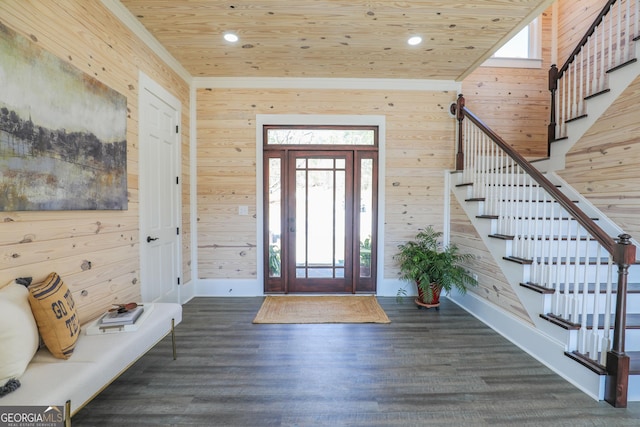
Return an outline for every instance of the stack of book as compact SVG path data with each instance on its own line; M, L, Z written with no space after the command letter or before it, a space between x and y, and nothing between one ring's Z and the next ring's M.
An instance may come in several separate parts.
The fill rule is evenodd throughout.
M151 313L155 304L146 304L144 308L140 305L125 312L121 304L119 307L120 313L117 308L100 316L88 324L84 329L87 335L98 335L125 332L132 332L136 331L141 327L145 320ZM129 305L135 305L133 303Z
M100 329L117 328L127 325L131 325L135 323L138 318L142 315L144 309L143 305L139 305L131 310L116 310L108 312L100 319L99 325Z

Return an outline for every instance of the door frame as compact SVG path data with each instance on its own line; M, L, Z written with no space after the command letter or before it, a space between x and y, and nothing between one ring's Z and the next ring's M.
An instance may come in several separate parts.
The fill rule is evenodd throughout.
M264 177L263 154L263 125L270 125L331 126L378 126L378 176L377 221L377 254L378 264L376 272L377 293L381 290L380 286L384 277L384 249L385 189L384 182L386 177L385 173L386 141L386 117L382 115L344 115L288 114L280 115L256 114L256 185L257 205L256 222L257 220L256 235L257 248L256 253L256 287L254 291L256 295L265 294L264 289L264 254L266 249L264 245L264 198L263 191Z
M144 145L141 140L144 131L143 108L143 97L145 92L149 92L170 106L175 112L176 122L181 129L181 102L163 87L140 70L139 75L138 110L138 176L139 186L138 190L139 206L139 224L140 290L143 301L147 301L150 293L147 281L148 269L154 267L149 265L149 252L145 244L147 225L149 221L145 214L144 208L148 202L147 193L147 185L145 181L147 169L153 166L147 161L141 161L144 157ZM176 237L176 258L178 277L182 285L182 235L184 231L182 227L182 203L176 203L174 207L174 213L180 232ZM176 142L173 155L174 169L178 178L182 179L181 157L182 131L175 133ZM175 185L175 200L182 201L181 185ZM172 302L180 303L180 286L176 285L176 293L171 298Z

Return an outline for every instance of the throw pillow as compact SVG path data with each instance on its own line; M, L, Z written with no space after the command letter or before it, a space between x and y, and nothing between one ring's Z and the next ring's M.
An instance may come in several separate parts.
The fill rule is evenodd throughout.
M56 272L49 275L43 282L29 285L29 301L41 336L46 346L54 357L68 359L72 354L80 332L80 325L74 301L71 292Z
M0 288L0 386L4 386L22 375L38 348L39 344L38 330L28 300L28 290L24 286L13 283Z

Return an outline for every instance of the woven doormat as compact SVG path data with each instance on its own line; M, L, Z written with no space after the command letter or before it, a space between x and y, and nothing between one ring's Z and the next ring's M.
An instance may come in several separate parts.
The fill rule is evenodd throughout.
M390 323L389 319L377 300L375 296L267 296L252 323L269 324L299 324L322 323Z

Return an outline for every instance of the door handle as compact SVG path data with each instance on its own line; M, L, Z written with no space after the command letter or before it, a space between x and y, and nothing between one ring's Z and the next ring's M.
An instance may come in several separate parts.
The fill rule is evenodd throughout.
M157 237L153 238L150 236L148 236L146 240L147 240L148 243L150 243L150 242L158 240L158 238Z

